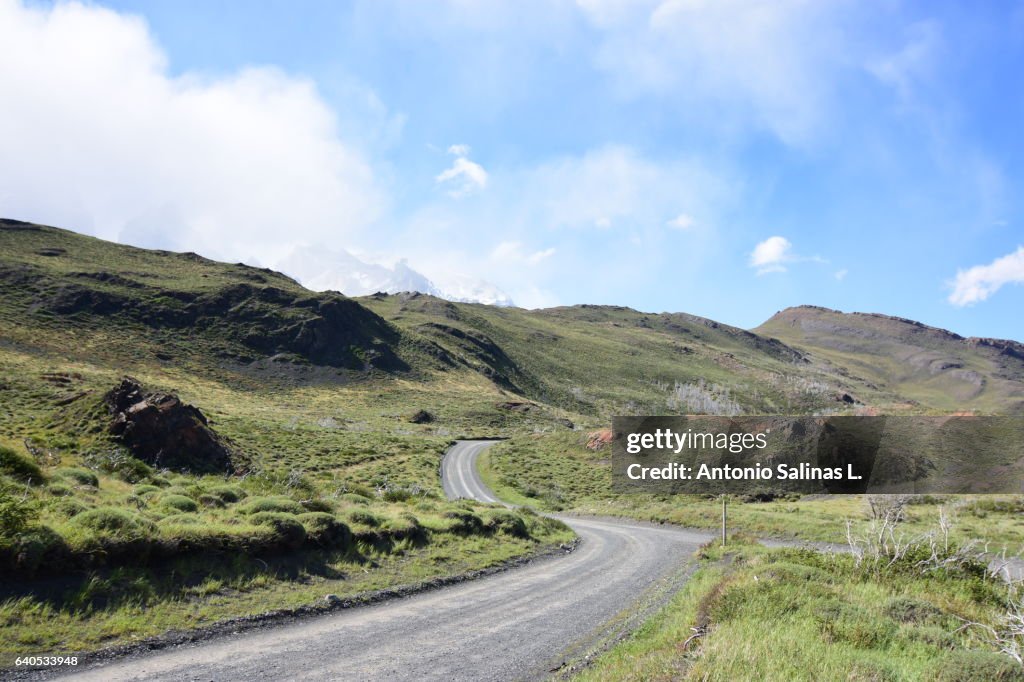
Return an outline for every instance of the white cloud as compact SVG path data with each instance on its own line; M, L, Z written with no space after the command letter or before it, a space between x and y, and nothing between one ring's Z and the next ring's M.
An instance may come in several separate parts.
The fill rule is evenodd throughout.
M453 144L448 149L448 153L456 156L452 166L435 177L436 183L453 187L447 193L453 198L459 198L486 187L488 182L488 174L483 167L467 158L471 148L464 144Z
M785 264L793 260L792 245L786 238L779 236L772 236L757 244L750 256L750 266L756 268L758 275L777 272L785 272L787 268Z
M806 256L795 254L791 241L781 236L772 236L757 244L750 255L749 262L750 267L757 268L757 275L786 272L790 263L808 263L829 264L828 260L818 255ZM847 275L845 269L834 273L835 278L840 280Z
M552 247L543 250L537 251L529 255L526 259L529 264L536 264L550 257L556 253L556 249Z
M439 197L407 217L397 238L401 251L415 255L417 264L436 282L442 282L444 271L462 271L496 283L520 305L531 307L557 303L628 302L650 287L664 288L666 266L680 286L710 275L715 258L726 255L727 241L716 227L733 210L744 184L733 170L702 157L653 158L621 144L591 149L583 153L553 157L536 164L494 166L487 190L470 201L452 202ZM679 213L684 206L700 228L689 232L686 254L679 254L665 221ZM599 276L609 267L615 267L616 277Z
M355 147L339 139L336 120L311 81L271 68L249 68L213 78L194 73L170 76L166 57L143 20L91 5L59 3L51 7L28 8L13 0L0 0L0 93L0 159L0 214L59 225L134 244L193 250L215 257L272 262L278 258L282 226L311 243L350 237L379 217L387 204L370 165Z
M834 278L839 281L843 281L848 274L848 270L844 268L834 272Z
M602 229L642 229L663 224L665 216L683 201L709 213L732 190L719 174L699 162L691 161L658 162L645 158L629 147L612 145L588 151L581 156L561 157L531 169L512 182L520 187L519 202L536 210L535 219L553 228Z
M705 112L713 124L740 124L766 129L788 143L801 143L827 128L835 92L836 74L858 58L855 52L863 46L848 39L845 31L852 22L846 20L848 3L795 0L752 2L745 0L663 0L656 2L622 2L618 0L578 0L578 5L603 38L596 60L597 66L611 76L619 92L627 96L650 94L678 100L684 113Z
M522 243L518 241L502 241L491 251L490 259L502 264L517 263L523 263L531 265L535 265L547 259L556 253L556 249L552 247L530 253L526 252Z
M896 52L871 61L867 65L867 70L882 82L894 89L904 105L911 104L917 85L931 76L936 64L935 56L941 42L941 33L939 25L933 21L915 23L908 29L908 41Z
M1024 245L1012 253L996 259L987 265L979 265L958 272L952 285L953 289L947 300L952 304L958 306L966 306L985 300L999 290L1002 286L1012 283L1024 283Z
M696 222L693 217L684 213L666 222L667 225L681 231L689 230L695 226Z

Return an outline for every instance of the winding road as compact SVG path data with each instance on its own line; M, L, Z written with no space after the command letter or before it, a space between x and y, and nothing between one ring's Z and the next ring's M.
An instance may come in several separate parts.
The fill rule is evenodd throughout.
M647 526L635 522L562 517L582 539L575 551L487 577L375 605L339 611L280 626L251 631L78 669L66 678L102 682L137 680L239 681L278 680L469 680L540 680L586 657L588 653L632 628L687 579L691 555L712 536L670 527ZM476 459L491 441L460 441L449 450L442 463L442 482L447 496L498 502L477 474Z

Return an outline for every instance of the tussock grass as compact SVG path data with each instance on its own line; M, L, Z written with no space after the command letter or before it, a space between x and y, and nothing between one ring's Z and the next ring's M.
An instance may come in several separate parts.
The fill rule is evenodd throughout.
M931 680L1024 680L1024 670L986 633L965 623L1000 623L1006 610L1007 583L965 566L923 567L912 553L901 556L880 572L851 554L829 554L808 550L763 548L740 535L725 549L713 544L703 549L700 569L670 604L627 640L606 653L578 677L582 680Z

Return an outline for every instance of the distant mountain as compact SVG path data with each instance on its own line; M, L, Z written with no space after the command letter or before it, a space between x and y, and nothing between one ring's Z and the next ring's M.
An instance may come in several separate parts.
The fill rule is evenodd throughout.
M368 387L401 375L407 396L466 424L500 426L514 415L568 415L576 423L632 414L870 414L971 413L1024 415L1024 345L1011 341L967 338L905 319L808 307L788 308L752 331L683 313L646 313L623 307L586 305L535 310L453 302L435 296L438 287L402 262L393 267L369 265L348 254L312 252L301 256L303 264L321 268L305 274L310 287L373 292L353 299L331 291L315 294L288 277L269 270L212 261L195 254L140 249L38 225L0 220L0 405L15 405L14 389L32 392L56 370L94 376L87 388L99 396L122 373L145 376L170 370L202 382L263 386L269 383L366 382ZM448 290L449 297L485 300L502 294L470 280ZM16 431L4 426L8 413L0 409L0 438ZM27 357L46 360L32 371L21 368Z
M1016 341L962 336L912 320L873 313L847 313L815 306L798 306L780 311L753 331L764 336L774 337L793 347L815 355L835 366L845 367L847 374L918 404L955 409L960 406L992 412L1024 413L1024 345Z
M512 299L492 283L472 277L456 274L445 280L444 286L439 286L426 276L410 267L404 258L392 266L369 263L344 250L305 247L296 250L277 265L280 270L294 277L309 289L316 291L338 291L349 296L363 296L380 292L384 293L417 292L456 302L475 303L503 306L514 306Z
M510 307L515 305L512 299L502 290L487 281L463 275L454 275L444 280L439 294L432 294L450 301L468 303L479 303L504 307Z

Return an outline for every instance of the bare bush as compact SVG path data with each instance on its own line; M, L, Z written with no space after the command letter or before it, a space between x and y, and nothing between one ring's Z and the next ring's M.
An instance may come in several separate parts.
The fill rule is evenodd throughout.
M691 414L705 414L727 416L734 416L742 413L742 409L739 403L730 397L729 388L714 384L707 384L703 379L699 379L697 383L684 384L676 381L669 393L666 403L669 408Z
M984 623L962 619L963 624L958 630L974 629L982 631L989 643L998 649L1000 653L1011 658L1020 666L1024 667L1024 593L1019 582L1009 582L1008 587L1008 593L1006 610L995 626Z
M866 500L869 508L870 518L877 520L890 520L894 523L898 523L906 520L906 507L911 501L912 495L867 495Z
M939 570L968 574L996 576L988 567L989 563L985 549L973 541L965 544L956 543L949 540L954 521L945 509L940 510L940 517L936 527L926 532L914 535L900 531L898 518L902 511L902 506L890 506L871 522L858 534L854 533L851 522L847 520L846 529L847 542L859 568L874 573L897 568L913 571L922 575Z

